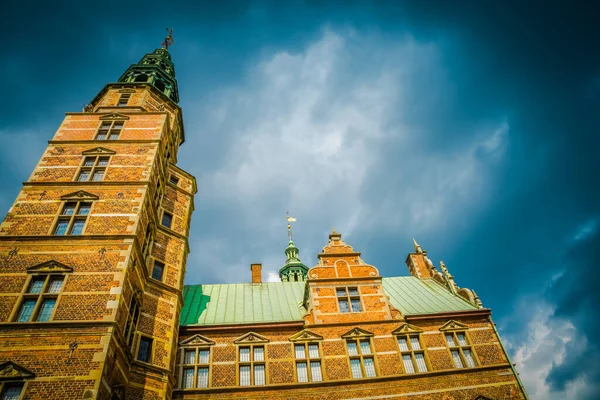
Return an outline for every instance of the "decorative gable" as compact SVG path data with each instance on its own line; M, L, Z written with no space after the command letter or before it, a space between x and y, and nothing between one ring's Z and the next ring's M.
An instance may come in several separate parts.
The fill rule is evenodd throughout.
M197 334L193 336L184 340L179 343L180 346L210 346L215 344L215 342L199 334Z
M236 344L247 343L251 344L266 343L270 341L265 337L253 332L250 332L240 337L233 342Z
M127 120L130 118L127 116L122 114L114 113L109 113L104 115L99 118L101 120Z
M323 337L307 330L303 330L293 335L288 339L293 342L304 341L319 341L323 339Z
M111 155L116 154L116 152L112 150L102 147L95 147L97 148L90 149L82 152L82 155Z
M391 333L393 334L397 334L416 333L422 333L423 331L422 329L416 326L406 323L405 323Z
M54 260L50 260L40 264L27 268L27 273L69 273L73 272L73 268L67 266Z
M441 331L445 331L462 330L468 329L468 326L462 323L452 320L451 320L438 329Z
M34 373L26 368L19 365L11 361L6 361L0 365L0 381L6 380L25 379L30 379L35 377Z
M98 200L99 198L98 196L82 190L79 191L62 196L61 195L61 200L74 200L78 201L85 200Z
M371 337L375 335L371 332L367 331L360 328L355 328L342 335L341 337L345 339L359 338L366 337Z

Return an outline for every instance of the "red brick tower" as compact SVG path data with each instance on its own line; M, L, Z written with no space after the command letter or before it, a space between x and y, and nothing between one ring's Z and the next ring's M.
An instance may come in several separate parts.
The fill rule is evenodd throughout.
M0 398L24 399L170 399L174 384L173 371L177 341L185 265L188 252L188 235L196 185L194 177L176 166L178 148L185 139L173 62L165 47L146 55L124 73L118 82L106 85L82 112L68 113L0 226Z

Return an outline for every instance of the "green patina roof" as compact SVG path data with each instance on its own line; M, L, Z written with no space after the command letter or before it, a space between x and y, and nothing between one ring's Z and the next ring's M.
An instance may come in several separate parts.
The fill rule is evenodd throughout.
M305 282L273 282L258 284L232 284L192 285L184 287L184 303L181 316L181 325L205 325L259 323L293 321L301 321L305 310L302 305ZM475 306L450 292L443 286L431 279L423 280L410 276L383 278L383 287L390 300L391 304L404 314L430 314L455 311L476 310Z

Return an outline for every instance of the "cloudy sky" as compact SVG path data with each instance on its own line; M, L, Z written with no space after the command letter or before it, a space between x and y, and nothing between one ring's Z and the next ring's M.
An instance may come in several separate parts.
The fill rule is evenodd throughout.
M180 165L198 178L187 283L248 282L250 262L263 262L265 278L273 279L283 262L286 243L285 211L298 218L293 235L306 265L313 266L332 226L385 276L406 275L405 258L415 237L437 265L443 259L460 286L476 289L486 307L490 308L532 399L600 399L600 321L595 317L600 301L600 177L600 66L598 10L575 3L532 2L424 1L409 2L258 1L254 2L154 2L63 2L49 9L31 8L28 2L12 2L0 15L3 43L0 61L0 183L0 212L5 214L67 111L79 111L108 82L114 82L129 65L160 45L167 27L174 27L175 44L171 50L177 72L187 140L180 152Z

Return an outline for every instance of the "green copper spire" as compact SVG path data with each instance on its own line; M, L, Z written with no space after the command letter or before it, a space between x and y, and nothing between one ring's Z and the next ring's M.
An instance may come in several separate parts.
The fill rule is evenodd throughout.
M287 259L284 265L280 270L280 277L283 282L304 281L306 280L309 268L304 265L299 258L299 251L292 240L290 239L287 247L285 252Z
M179 101L174 65L167 49L173 42L171 31L163 43L163 48L157 49L152 53L147 54L136 64L131 65L118 80L118 82L128 82L149 83L176 103Z

